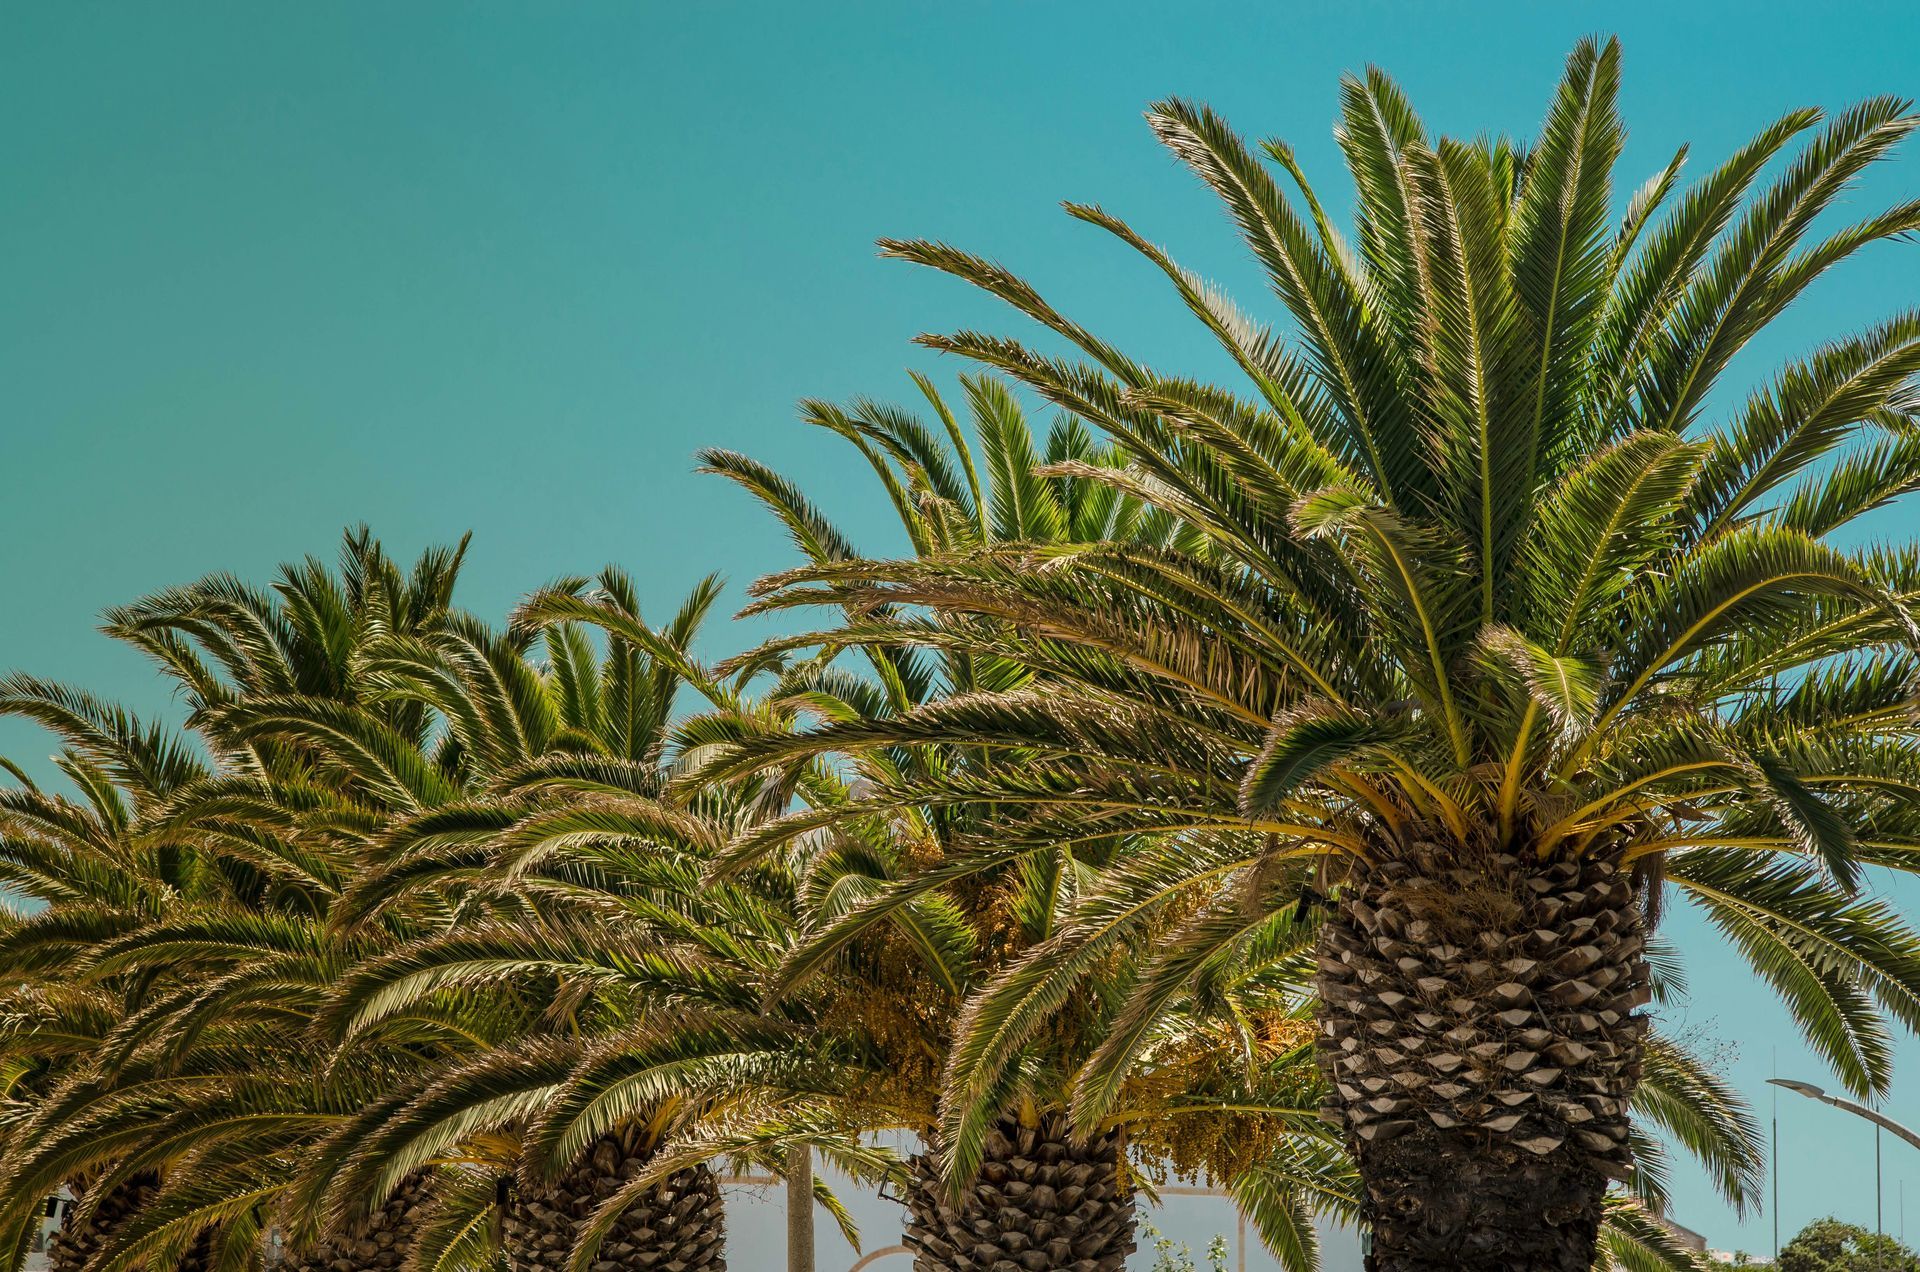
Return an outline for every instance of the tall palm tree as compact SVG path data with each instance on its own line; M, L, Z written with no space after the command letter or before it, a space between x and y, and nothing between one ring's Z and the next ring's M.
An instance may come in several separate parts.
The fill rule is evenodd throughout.
M1265 1127L1245 1116L1276 1096L1307 1099L1285 1047L1253 1085L1249 1058L1271 1050L1253 1017L1281 1024L1303 1008L1300 946L1311 941L1314 913L1282 915L1216 956L1190 1006L1163 1014L1157 1039L1136 1057L1124 1108L1090 1144L1045 1110L1111 1023L1112 992L1076 995L1094 1006L1051 1023L1044 1046L1019 1060L1025 1094L1002 1105L1007 1123L943 1127L927 1096L967 1008L952 987L973 985L1059 928L1112 845L1079 842L1026 854L1013 871L1005 854L956 851L978 827L948 806L912 807L926 772L945 777L977 761L972 751L905 747L861 759L857 782L868 805L907 806L848 839L838 822L849 792L818 774L798 789L815 813L780 830L780 838L831 826L837 839L807 847L809 896L794 913L801 946L777 954L771 985L808 988L808 1037L828 1018L860 1038L854 1054L879 1062L872 1074L831 1067L842 1124L914 1131L932 1150L916 1158L902 1196L909 1206L908 1237L922 1268L968 1267L975 1258L1033 1257L1029 1234L1058 1220L1025 1189L994 1185L958 1196L942 1186L936 1163L944 1150L983 1178L1007 1170L983 1157L1033 1141L1043 1124L1059 1137L1047 1150L1070 1160L1090 1148L1116 1182L1105 1258L1119 1257L1139 1170L1211 1174L1228 1185L1269 1246L1290 1268L1314 1266L1313 1212L1348 1212L1344 1156L1328 1153L1314 1128L1269 1107ZM1172 515L1086 477L1086 468L1120 468L1125 458L1070 415L1055 422L1042 445L1018 400L993 378L962 378L981 461L930 380L915 378L945 432L944 442L906 411L862 399L845 408L809 401L802 419L852 440L875 469L916 550L927 558L994 544L1058 545L1128 539L1205 553L1206 543ZM801 662L766 694L772 732L783 736L798 714L871 722L915 708L923 697L1043 682L1046 672L995 658L991 633L975 632L930 664L916 660L909 633L885 625L850 642L868 653L872 685ZM1664 1042L1642 1102L1651 1118L1699 1155L1735 1202L1749 1195L1760 1159L1752 1122L1737 1099L1687 1054ZM855 559L853 547L793 484L743 456L709 451L706 462L765 501L816 565ZM1615 1258L1676 1261L1641 1208L1663 1206L1662 1169L1642 1173L1638 1203L1623 1199L1609 1210L1608 1249ZM811 638L799 637L738 660L744 670ZM926 934L954 928L956 917L979 932L937 943ZM1040 926L1008 935L1008 915ZM763 865L764 839L745 854ZM1137 842L1117 858L1130 870ZM886 892L886 904L857 904Z
M891 562L827 561L764 584L765 607L829 603L862 617L826 641L960 651L1045 672L1041 682L938 697L890 718L842 719L749 749L735 767L817 754L949 745L992 760L876 790L864 813L930 803L980 810L971 868L1129 834L1167 837L1152 867L1107 872L1058 933L996 975L970 1009L947 1071L942 1126L953 1133L993 1116L1028 1047L1109 960L1131 955L1134 985L1107 1038L1074 1077L1072 1113L1083 1131L1111 1116L1136 1059L1217 955L1286 909L1326 910L1318 935L1318 1047L1333 1116L1362 1175L1372 1269L1585 1269L1592 1262L1608 1181L1634 1175L1629 1112L1647 1067L1648 938L1664 897L1696 903L1768 983L1850 1088L1884 1090L1891 1056L1883 1013L1920 1025L1920 941L1890 908L1856 893L1863 867L1908 868L1920 839L1913 688L1920 559L1910 547L1846 548L1835 533L1920 483L1920 315L1904 314L1786 365L1742 402L1714 391L1737 353L1824 272L1869 244L1920 229L1920 201L1826 230L1821 215L1920 122L1901 101L1874 98L1831 119L1795 110L1694 184L1682 185L1683 151L1613 214L1620 48L1588 40L1574 50L1536 142L1432 138L1392 81L1376 71L1344 82L1339 137L1359 198L1352 242L1335 229L1282 142L1255 154L1206 106L1168 100L1149 112L1155 134L1222 199L1292 324L1286 335L1258 326L1111 212L1068 208L1146 256L1245 374L1252 395L1162 375L1070 320L1004 268L940 243L888 241L887 253L947 271L1002 297L1079 352L1061 357L973 331L923 340L1000 370L1109 434L1127 465L1083 472L1173 516L1206 546L1016 545ZM810 824L804 813L736 849L745 858ZM1140 934L1170 921L1177 930L1142 950ZM964 1180L978 1151L949 1158Z

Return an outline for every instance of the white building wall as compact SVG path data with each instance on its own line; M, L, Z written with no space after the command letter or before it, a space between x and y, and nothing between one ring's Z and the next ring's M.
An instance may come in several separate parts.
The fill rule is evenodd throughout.
M45 1206L45 1212L37 1229L29 1238L28 1250L22 1266L24 1272L43 1272L47 1265L46 1251L48 1243L60 1227L64 1210L72 1204L72 1196L64 1188L54 1197L49 1199Z

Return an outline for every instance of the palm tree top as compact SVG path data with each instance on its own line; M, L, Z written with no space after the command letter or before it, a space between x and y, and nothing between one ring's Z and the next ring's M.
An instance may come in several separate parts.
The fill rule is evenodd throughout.
M1796 111L1690 188L1680 187L1681 155L1613 215L1611 174L1621 148L1618 44L1578 47L1535 144L1431 138L1394 86L1377 72L1345 82L1340 139L1360 196L1352 242L1332 227L1285 146L1264 145L1297 197L1206 107L1168 100L1149 114L1155 132L1224 201L1291 320L1291 343L1255 324L1107 212L1070 207L1155 260L1248 376L1252 397L1160 376L1059 313L1004 268L940 243L887 240L888 253L947 271L994 292L1077 347L1081 359L1047 357L1011 340L968 332L924 340L994 366L1114 436L1128 464L1084 473L1175 514L1218 551L1214 558L1101 544L1049 550L1046 538L904 566L847 561L774 578L763 606L834 600L869 612L888 602L1003 617L1033 636L1023 655L1038 663L1070 641L1108 655L1067 710L1114 716L1138 708L1141 686L1181 691L1222 727L1265 730L1259 756L1239 773L1240 814L1288 834L1290 800L1318 778L1358 781L1440 832L1551 855L1626 843L1598 819L1672 768L1692 772L1692 816L1755 794L1775 810L1774 830L1818 846L1828 869L1848 877L1851 848L1779 753L1786 719L1823 696L1880 701L1883 722L1904 702L1911 553L1834 547L1832 533L1920 480L1913 374L1920 368L1920 315L1903 315L1789 364L1720 423L1708 418L1709 393L1738 349L1823 272L1864 245L1920 227L1920 201L1816 237L1812 222L1920 121L1895 99L1873 99L1830 120L1767 187L1747 198L1766 165L1819 117Z

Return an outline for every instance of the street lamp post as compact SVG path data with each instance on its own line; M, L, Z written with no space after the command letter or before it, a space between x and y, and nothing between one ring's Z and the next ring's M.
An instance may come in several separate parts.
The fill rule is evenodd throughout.
M1785 1089L1851 1113L1867 1120L1875 1126L1876 1216L1876 1237L1883 1236L1881 1130L1889 1131L1916 1148L1920 1148L1920 1134L1864 1104L1826 1093L1822 1088L1808 1083L1775 1078L1768 1080L1770 1085ZM1776 1130L1775 1167L1777 1180L1777 1134Z

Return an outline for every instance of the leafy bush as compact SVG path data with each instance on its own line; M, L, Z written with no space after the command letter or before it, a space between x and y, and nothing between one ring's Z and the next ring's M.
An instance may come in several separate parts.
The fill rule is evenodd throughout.
M1146 1217L1142 1216L1139 1223L1139 1232L1142 1244L1150 1247L1156 1257L1150 1272L1200 1272L1187 1243L1178 1243L1166 1236ZM1226 1272L1228 1267L1229 1247L1224 1236L1216 1234L1208 1244L1206 1252L1206 1272Z
M1754 1272L1920 1272L1920 1254L1889 1235L1877 1235L1861 1226L1826 1217L1808 1224L1782 1249L1777 1263L1749 1258L1744 1252L1736 1256L1732 1266Z

